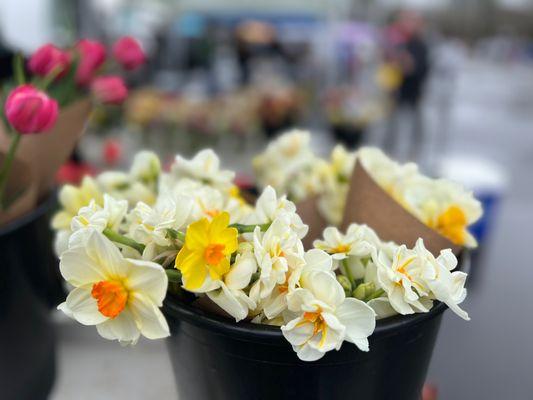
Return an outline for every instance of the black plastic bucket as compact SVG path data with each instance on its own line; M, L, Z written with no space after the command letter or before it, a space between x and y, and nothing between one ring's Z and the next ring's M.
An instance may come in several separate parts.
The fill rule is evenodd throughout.
M419 399L436 339L445 305L438 302L429 313L406 316L396 316L378 321L374 334L370 338L370 352L362 352L346 341L340 350L328 352L323 358L315 362L302 362L296 355L277 327L241 322L237 324L225 318L208 314L169 295L164 305L164 312L168 320L172 335L166 340L173 367L180 399L194 400L285 399L371 399L404 400Z
M28 215L0 228L0 399L7 400L46 399L52 388L55 376L55 335L51 321L47 296L50 273L57 263L52 252L52 236L48 229L48 213L54 201L50 199Z

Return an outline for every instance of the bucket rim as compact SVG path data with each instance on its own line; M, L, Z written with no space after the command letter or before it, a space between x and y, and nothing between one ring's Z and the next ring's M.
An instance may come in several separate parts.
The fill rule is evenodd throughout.
M216 334L225 335L250 341L267 342L285 342L280 326L275 326L263 324L257 324L247 321L236 322L229 318L222 316L209 313L197 307L184 303L174 296L170 295L164 300L163 312L167 317L186 322L200 328L209 330ZM421 323L432 319L440 315L448 308L444 303L436 301L430 311L426 313L417 313L409 315L397 315L382 319L376 321L376 327L369 339L375 339L391 335L407 329Z

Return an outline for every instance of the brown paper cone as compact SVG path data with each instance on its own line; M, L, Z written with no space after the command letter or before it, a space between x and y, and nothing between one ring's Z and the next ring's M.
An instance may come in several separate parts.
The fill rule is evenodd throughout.
M303 239L304 249L311 249L313 246L313 241L321 237L323 231L328 225L327 221L322 216L318 209L318 198L314 196L309 198L308 198L297 204L297 212L301 217L303 222L309 226L309 230L307 234Z
M341 229L346 230L350 223L365 224L373 228L381 239L387 241L393 241L399 244L404 244L410 247L414 246L418 238L422 238L427 249L437 256L441 250L449 248L457 255L462 248L456 245L434 230L424 224L392 198L389 194L378 185L362 166L357 162L351 177L349 190Z
M25 163L15 158L12 165L4 194L4 198L8 207L6 210L0 210L0 226L15 220L34 209L37 203L37 187L33 182L29 166ZM2 165L5 155L0 153L0 165Z
M34 177L37 188L37 194L39 198L45 195L50 191L54 184L56 174L59 169L71 154L77 142L84 132L85 128L91 109L91 103L89 99L82 99L62 109L55 126L51 131L42 134L30 135L25 135L22 139L17 152L17 157L27 163L30 167ZM5 151L9 145L9 138L4 134L0 136L0 151Z

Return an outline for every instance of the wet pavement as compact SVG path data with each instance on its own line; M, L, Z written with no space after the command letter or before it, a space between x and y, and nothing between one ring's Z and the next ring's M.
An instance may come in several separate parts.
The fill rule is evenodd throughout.
M435 94L428 100L425 115L428 136L425 145L424 165L436 165L437 160L448 156L483 157L502 167L509 179L505 195L496 216L493 228L475 264L469 295L464 305L473 320L467 323L449 312L445 315L427 380L438 385L441 399L533 399L533 340L533 266L527 247L533 244L531 229L533 223L533 68L519 65L490 65L480 62L469 62L462 70L451 96L449 119L441 113L441 98ZM175 387L164 341L151 342L143 339L135 348L123 348L98 337L96 330L78 325L58 315L57 322L59 337L59 373L52 400L175 398ZM321 136L314 139L317 147L329 146L329 141ZM376 143L380 141L378 132L370 141ZM440 140L443 134L447 134L444 146ZM444 130L443 120L448 122Z

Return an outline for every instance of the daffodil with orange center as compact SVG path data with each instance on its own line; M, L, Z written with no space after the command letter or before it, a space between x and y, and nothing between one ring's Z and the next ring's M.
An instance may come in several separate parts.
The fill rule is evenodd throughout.
M175 266L182 272L183 277L184 289L191 291L196 291L202 288L207 280L214 281L220 281L230 270L230 256L237 250L238 244L238 230L229 226L230 217L227 212L221 212L210 221L206 218L190 224L186 232L185 243L183 247L179 252L176 258Z
M57 308L84 325L95 325L99 334L107 339L116 340L127 344L136 342L141 335L151 339L163 338L169 335L169 329L166 320L159 309L166 294L168 282L167 276L160 265L152 262L125 258L114 244L95 229L88 229L79 232L78 245L61 254L60 270L64 279L74 287L67 297L66 301Z

